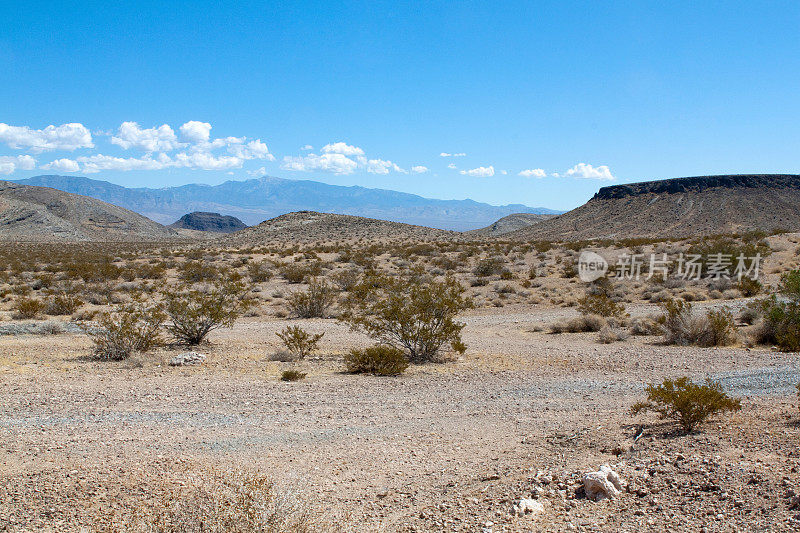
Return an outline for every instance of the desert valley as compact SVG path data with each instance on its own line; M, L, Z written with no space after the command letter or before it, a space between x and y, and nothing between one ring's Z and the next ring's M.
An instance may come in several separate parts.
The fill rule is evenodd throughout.
M100 200L37 186L0 181L0 467L0 531L641 531L646 530L795 531L800 527L799 362L793 326L774 314L790 301L800 261L800 175L688 178L603 188L586 205L561 215L513 215L481 230L458 232L346 215L299 211L249 226L215 213L192 213L169 227ZM699 384L710 378L732 402L688 429L675 414L631 410L646 397L646 387L683 377ZM609 261L606 274L586 282L580 257L589 250ZM703 273L689 280L676 262L655 262L651 258L697 257ZM728 261L725 274L708 275L723 256ZM736 271L738 257L749 258L746 275Z

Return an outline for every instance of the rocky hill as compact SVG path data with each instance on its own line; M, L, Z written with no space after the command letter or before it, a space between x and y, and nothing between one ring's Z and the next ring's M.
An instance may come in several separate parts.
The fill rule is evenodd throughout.
M459 239L462 234L455 232L381 220L345 215L302 211L282 215L224 237L220 242L232 246L252 246L270 243L356 241L360 239L378 241L429 241Z
M235 217L218 213L202 212L193 212L185 215L168 227L175 229L179 229L218 233L231 233L248 227L242 221Z
M512 232L507 236L524 239L573 240L603 238L656 237L679 237L740 232L755 229L770 231L774 229L800 230L800 175L733 175L688 177L612 186L601 188L589 202L571 211L535 225Z
M93 197L135 211L161 223L168 224L184 214L195 211L218 212L230 214L250 225L287 213L306 210L321 212L331 212L460 231L481 228L504 216L514 213L558 213L549 209L530 207L519 204L496 206L469 200L438 200L401 192L355 186L337 186L309 180L293 180L270 177L240 181L228 181L217 186L195 184L157 189L145 188L128 188L103 181L74 176L46 175L17 181L22 184L52 187L64 191Z
M95 199L44 187L28 186L6 181L0 181L0 241L34 241L38 242L87 241L109 242L114 241L155 241L175 239L178 235L174 231L132 211Z
M544 214L516 213L502 218L487 227L466 232L467 234L475 236L488 236L492 237L504 235L530 226L551 218L555 215Z

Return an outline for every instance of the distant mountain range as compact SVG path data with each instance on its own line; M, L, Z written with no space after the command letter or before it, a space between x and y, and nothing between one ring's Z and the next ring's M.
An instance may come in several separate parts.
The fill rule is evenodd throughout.
M67 192L91 197L132 210L163 224L169 224L187 213L198 211L213 212L234 216L250 226L286 213L304 210L352 215L458 231L464 231L484 227L507 215L516 213L557 214L554 210L517 204L495 206L470 200L437 200L395 191L352 186L336 186L308 180L292 180L270 177L240 181L228 181L217 186L195 184L157 189L149 188L129 188L98 180L74 176L43 175L15 181L22 184L49 187Z

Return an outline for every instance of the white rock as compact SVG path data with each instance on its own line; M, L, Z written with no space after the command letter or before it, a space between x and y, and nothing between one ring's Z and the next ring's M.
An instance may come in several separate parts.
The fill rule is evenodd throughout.
M522 499L513 505L513 512L518 515L526 515L530 514L534 516L540 514L544 511L544 505L540 502L534 499Z
M175 356L170 360L169 365L172 366L180 366L195 365L202 364L206 357L206 355L194 352L185 352Z
M608 465L602 465L598 471L584 474L583 479L584 492L588 498L594 501L599 501L606 498L614 499L623 489L623 482L617 473L612 470Z

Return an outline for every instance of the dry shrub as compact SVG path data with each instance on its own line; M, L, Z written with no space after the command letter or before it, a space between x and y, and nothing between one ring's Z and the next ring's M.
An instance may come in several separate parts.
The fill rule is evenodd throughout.
M174 337L179 344L196 345L203 341L210 332L221 327L230 327L253 303L246 298L250 288L238 281L218 281L209 287L199 288L184 285L174 289L162 290L165 311L169 319L166 328Z
M501 258L493 257L480 260L474 269L473 272L476 276L483 277L494 275L498 275L502 273L504 269L504 262Z
M93 354L98 360L122 360L127 358L135 352L146 352L163 343L161 336L161 328L166 316L157 305L148 305L139 300L133 303L121 306L113 312L100 314L94 326L87 326L83 329L91 338L94 345Z
M754 335L755 342L775 344L783 351L800 351L800 270L793 270L782 276L777 295L775 293L761 303L763 318L756 328Z
M607 326L607 322L605 318L601 316L592 314L575 317L566 321L560 321L550 325L550 332L554 334L569 333L592 332L598 332L602 329Z
M296 493L279 489L271 480L262 474L237 471L223 473L212 471L195 473L175 486L163 487L163 491L156 495L154 504L141 507L135 516L126 518L122 524L118 521L105 519L98 530L106 532L117 531L129 531L136 533L306 533L322 530L319 519L305 501Z
M38 316L45 309L45 305L41 300L27 297L19 297L14 304L14 312L13 317L16 319L32 319Z
M253 262L248 265L248 275L253 283L262 283L270 280L272 276L272 270L266 260L261 262Z
M725 308L718 310L709 310L705 316L698 317L693 314L691 304L682 300L670 300L662 304L665 313L661 319L663 324L665 344L679 345L684 346L690 345L707 346L723 346L733 344L736 340L736 331L734 319L730 311Z
M330 277L331 281L342 291L349 291L359 282L360 275L359 271L355 269L344 269L333 273Z
M362 350L352 349L344 358L348 373L364 373L387 376L388 375L398 375L403 373L409 365L409 361L403 351L391 346L378 344Z
M651 317L636 317L631 322L631 333L636 336L648 336L663 335L663 330L661 324L655 319Z
M599 331L598 338L598 342L605 344L610 344L619 341L624 341L629 337L629 333L623 329L606 326Z
M303 359L312 353L317 350L318 344L324 333L316 334L310 334L298 326L288 326L281 331L276 333L290 353L296 358Z
M332 287L324 281L320 281L316 279L312 279L305 291L297 291L291 294L287 299L287 304L291 313L300 318L324 318L335 300L334 291Z
M658 413L661 419L672 419L678 422L684 431L688 433L692 431L700 424L717 413L729 411L738 411L741 407L740 400L731 398L724 392L720 383L707 379L705 385L694 384L688 377L681 377L674 380L666 379L659 385L651 384L646 387L647 401L636 403L632 408L632 414L636 414L642 411L653 411Z
M76 295L65 292L53 295L47 303L46 314L54 316L67 315L71 315L77 311L84 303L82 299Z

